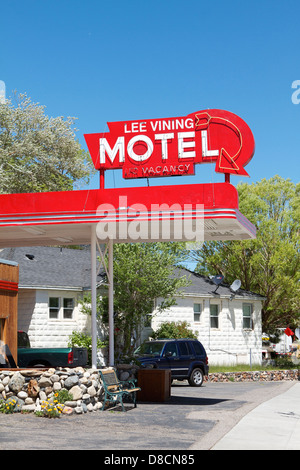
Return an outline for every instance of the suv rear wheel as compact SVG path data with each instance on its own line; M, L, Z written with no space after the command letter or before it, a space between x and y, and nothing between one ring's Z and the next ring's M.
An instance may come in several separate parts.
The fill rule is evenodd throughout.
M195 386L199 387L202 386L203 382L203 372L200 368L197 368L193 369L188 381L191 386Z

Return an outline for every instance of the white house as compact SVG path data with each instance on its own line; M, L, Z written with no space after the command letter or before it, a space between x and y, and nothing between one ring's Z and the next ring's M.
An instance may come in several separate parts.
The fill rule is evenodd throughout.
M32 347L65 347L73 330L90 332L90 318L82 312L79 303L85 291L90 289L91 272L90 251L56 247L27 247L23 248L7 248L0 251L0 258L17 262L19 267L18 329L27 331ZM211 280L186 270L180 271L178 275L186 274L192 283L183 290L182 296L177 298L177 304L160 315L154 308L151 325L152 329L157 329L162 322L186 320L203 344L207 352L210 364L260 363L262 352L261 308L263 296L239 289L234 295L229 286L221 284L215 293L216 287ZM100 285L102 278L100 274L98 280ZM144 337L150 332L145 329Z
M240 289L234 293L229 286L222 283L218 288L209 278L184 270L190 279L191 284L183 290L183 296L177 298L177 304L160 314L156 310L153 314L151 325L155 331L164 321L186 321L205 347L211 365L222 364L230 365L241 364L260 364L262 359L262 331L261 312L263 297L259 295Z
M28 333L32 347L66 347L72 330L80 331L90 330L90 318L81 312L79 302L85 290L89 289L90 283L90 251L55 247L23 247L21 248L7 248L0 251L1 258L17 262L19 266L18 320L18 329Z

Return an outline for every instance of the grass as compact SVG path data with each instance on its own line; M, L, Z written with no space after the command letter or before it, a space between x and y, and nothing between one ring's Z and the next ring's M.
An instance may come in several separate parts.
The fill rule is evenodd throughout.
M248 364L241 364L239 365L234 366L220 365L213 365L209 366L209 373L216 373L235 372L256 371L257 371L280 370L290 368L298 368L297 366L293 365L293 367L289 366L290 367L278 366L270 366L272 365L267 366L263 366L259 364L252 364L252 367Z

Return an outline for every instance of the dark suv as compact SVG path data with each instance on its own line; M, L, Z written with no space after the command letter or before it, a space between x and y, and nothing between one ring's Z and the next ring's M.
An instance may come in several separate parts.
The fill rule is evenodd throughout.
M150 368L171 369L171 375L172 379L183 380L187 379L190 385L199 387L202 385L204 376L207 375L209 370L207 354L203 346L198 340L190 339L161 339L144 342L134 353L136 358L141 364L142 367Z

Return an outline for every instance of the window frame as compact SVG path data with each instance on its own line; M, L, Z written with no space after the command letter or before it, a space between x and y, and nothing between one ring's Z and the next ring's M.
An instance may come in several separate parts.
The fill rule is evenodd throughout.
M201 315L203 310L201 302L194 302L193 307L193 319L194 323L200 323L201 319ZM199 311L197 311L196 312L195 307L197 304L199 307ZM196 314L199 318L197 319L195 318Z
M253 314L254 310L253 303L249 302L243 302L242 305L242 326L243 330L252 330L254 329ZM247 314L246 316L244 308L247 308L245 307L250 307L250 314ZM248 322L249 320L249 326L245 326L246 319Z
M209 307L210 317L210 328L217 329L221 328L220 327L219 320L220 309L220 305L217 303L210 303ZM217 314L215 315L212 314L212 307L216 307L217 309ZM216 319L217 321L217 326L213 325L212 322L213 319Z
M74 321L74 315L76 303L75 300L75 296L65 295L58 295L53 294L48 296L48 319L51 321ZM53 299L57 299L58 301L58 307L54 306L51 307L51 300ZM51 316L51 309L56 309L57 311L57 315L55 318ZM67 306L66 303L70 301L72 301L72 307ZM67 317L66 313L67 310L71 310L71 314Z

